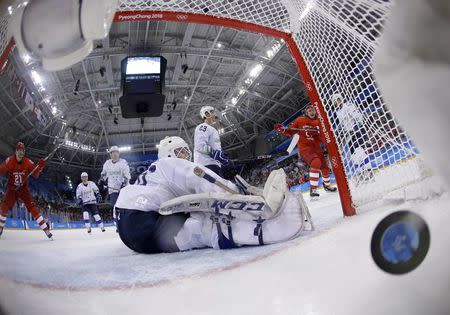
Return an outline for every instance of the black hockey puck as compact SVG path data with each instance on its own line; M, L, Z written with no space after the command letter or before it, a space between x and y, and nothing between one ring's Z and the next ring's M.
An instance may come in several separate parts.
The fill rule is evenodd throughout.
M425 221L418 215L410 211L397 211L387 216L377 225L372 236L371 247L372 256L376 264L383 270L389 273L398 275L407 273L413 270L422 263L428 251L430 243L430 235L428 227Z

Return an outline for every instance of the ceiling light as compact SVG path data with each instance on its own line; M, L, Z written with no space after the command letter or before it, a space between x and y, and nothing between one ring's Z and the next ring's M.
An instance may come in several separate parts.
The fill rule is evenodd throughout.
M118 125L118 117L116 116L113 121L114 123L114 124Z
M172 118L172 117L171 113L168 113L167 115L167 119L169 122Z
M109 112L112 114L113 112L113 107L114 106L110 105L108 107Z
M252 77L257 77L260 73L262 71L263 67L261 64L257 64L254 68L253 67L249 74L251 78Z
M132 151L131 150L131 146L123 146L118 148L120 152Z
M221 43L217 43L217 46L218 48L222 48L223 45Z
M30 62L31 58L28 54L24 54L23 56L22 54L22 59L25 64L28 64Z
M34 70L32 70L31 73L32 80L33 80L35 84L42 85L42 80L39 74Z

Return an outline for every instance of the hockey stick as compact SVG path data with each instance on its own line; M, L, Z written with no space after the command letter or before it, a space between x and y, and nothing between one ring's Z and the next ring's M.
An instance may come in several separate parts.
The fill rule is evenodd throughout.
M55 154L55 153L60 146L59 144L58 146L56 146L54 150L43 159L45 161L46 161ZM25 181L24 182L28 180L30 177L31 176L36 172L39 167L38 163L27 176ZM16 187L15 191L19 190L23 185L21 185Z
M259 160L272 159L283 156L285 156L289 155L289 152L285 151L284 151L273 154L265 155L254 156L256 157L245 159L236 159L230 160L231 163L244 162L258 161Z
M298 142L299 138L299 134L295 133L297 134L294 134L288 147L286 151L289 153L287 154L291 154L295 147Z
M290 128L284 127L286 128L282 128L282 130L287 131L297 131L314 132L320 132L320 130L313 128Z
M234 194L239 194L239 192L235 191L213 177L205 172L204 170L199 167L195 167L194 170L194 174L205 179L210 182L218 186L228 192Z

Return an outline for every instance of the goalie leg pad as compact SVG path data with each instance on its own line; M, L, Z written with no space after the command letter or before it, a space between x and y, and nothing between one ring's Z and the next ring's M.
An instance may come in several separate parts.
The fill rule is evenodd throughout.
M277 216L268 219L264 219L260 217L252 220L248 220L221 214L212 214L210 218L214 217L213 221L207 220L206 213L203 220L202 239L211 241L204 242L205 246L221 249L237 247L245 245L261 245L278 243L287 241L296 237L303 231L305 215L307 211L306 204L301 202L300 197L292 193L288 193L277 215Z
M265 184L263 192L263 196L266 202L272 210L276 213L280 208L283 202L285 195L288 191L287 181L286 179L286 175L283 169L279 169L271 172Z
M304 213L305 209L302 209L302 205L296 195L291 193L288 193L279 211L277 216L266 220L261 218L256 219L252 221L245 221L236 219L232 221L231 227L233 232L233 238L236 244L241 245L260 245L277 243L287 241L298 236L303 229L304 219Z

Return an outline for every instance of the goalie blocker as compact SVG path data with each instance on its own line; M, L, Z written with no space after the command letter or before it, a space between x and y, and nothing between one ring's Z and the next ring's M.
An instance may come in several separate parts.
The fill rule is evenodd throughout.
M252 195L230 194L193 173L194 168L200 166L189 161L179 159L165 158L153 163L151 167L154 171L146 174L148 185L130 185L121 190L117 204L119 234L124 244L133 250L142 253L174 252L207 247L224 249L248 245L260 245L277 243L287 241L296 237L303 231L305 219L309 220L307 209L301 195L288 192L284 170L276 170L271 173L263 191L259 190L260 195ZM206 173L234 190L240 189L235 185L221 178L206 168ZM168 181L168 172L177 171L177 184ZM191 183L188 187L180 190L179 183ZM195 187L195 194L187 193Z

